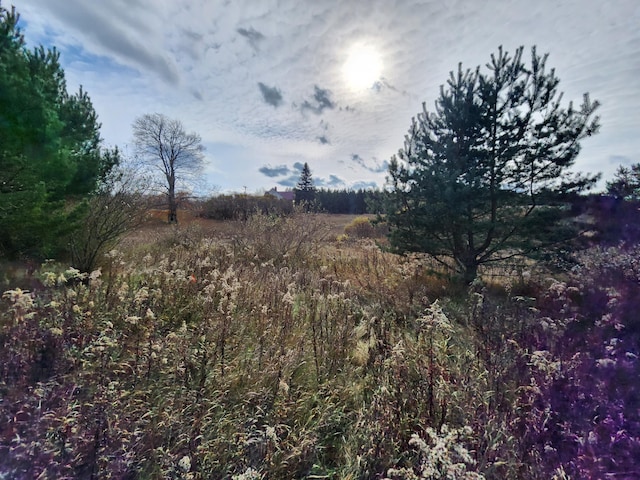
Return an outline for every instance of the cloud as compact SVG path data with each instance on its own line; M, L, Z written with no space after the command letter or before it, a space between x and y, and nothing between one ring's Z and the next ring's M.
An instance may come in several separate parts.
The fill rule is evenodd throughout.
M289 168L285 165L280 165L275 167L268 166L264 166L259 169L259 172L268 177L277 177L289 174L291 172Z
M191 88L191 93L195 99L201 101L203 100L203 96L201 92L198 90L194 88L192 90Z
M369 166L360 155L356 154L351 154L351 159L352 161L368 171L374 173L382 173L387 171L389 167L389 161L385 160L379 164L374 157L376 164L374 167Z
M58 18L66 28L74 28L85 37L84 47L101 55L113 55L122 63L133 66L140 71L149 70L158 74L163 80L172 85L178 84L180 80L180 73L177 64L161 49L155 48L154 38L145 38L140 32L149 34L149 30L136 14L138 10L134 5L128 10L124 8L118 10L125 10L125 14L114 17L112 9L107 4L97 5L79 1L69 1L53 6L41 1L42 7L50 9L52 15ZM62 34L56 38L65 42L66 38ZM86 43L92 44L87 47Z
M277 181L277 184L286 187L295 187L299 181L301 173L304 167L304 164L300 162L296 162L290 167L285 164L274 166L266 165L260 168L259 172L268 177L272 178L288 176Z
M258 45L265 37L263 34L256 30L252 27L248 28L250 29L240 28L236 30L239 34L247 39L249 43L254 49L258 50Z
M299 176L297 175L292 175L286 179L281 180L277 182L280 185L286 187L290 187L292 188L296 186L299 180Z
M283 98L280 90L276 87L270 87L261 82L258 82L258 85L261 92L264 100L267 104L271 105L276 108L280 106L283 102Z
M391 90L404 96L408 96L410 94L405 90L401 91L392 84L388 82L386 78L382 77L372 85L372 90L379 94L382 90L387 89Z
M628 166L632 164L633 160L629 157L621 155L609 155L608 160L609 164L611 164L623 166Z
M316 85L314 87L313 103L307 100L304 101L300 107L303 112L308 110L317 115L322 114L325 109L331 109L335 108L335 104L330 97L331 97L331 91L327 89L323 89Z
M283 165L275 167L263 167L260 169L261 173L271 177L289 175L288 177L277 181L277 184L286 187L294 188L300 180L301 173L304 167L304 164L300 162L296 162L290 167Z
M341 178L334 174L330 174L328 179L319 179L315 182L317 186L322 187L336 187L340 186L345 185L345 181Z

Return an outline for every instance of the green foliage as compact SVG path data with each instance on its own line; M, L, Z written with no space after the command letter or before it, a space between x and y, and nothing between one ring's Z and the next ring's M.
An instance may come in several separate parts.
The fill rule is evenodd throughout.
M579 141L598 130L598 118L591 119L598 105L585 95L583 104L576 110L572 104L562 108L555 71L546 69L547 55L541 57L532 48L531 65L526 67L522 59L523 47L512 56L500 49L487 65L487 71L457 69L442 88L433 114L424 109L413 121L404 146L390 164L390 181L393 188L388 204L388 219L393 228L391 241L396 250L425 252L459 272L467 283L473 281L480 265L539 250L570 237L570 230L558 227L564 214L560 200L568 194L580 192L594 183L595 177L572 176L568 171L579 152Z
M14 8L10 11L0 6L0 246L0 255L11 256L26 254L41 256L54 255L65 247L60 241L78 225L79 213L69 206L68 200L91 193L113 165L114 157L100 151L99 122L89 98L82 88L75 94L67 93L64 73L59 62L59 54L56 49L46 50L41 46L31 51L27 50L18 23L19 17Z
M629 167L619 166L613 179L607 183L607 191L609 194L622 199L629 200L640 200L640 164L634 164Z
M298 182L295 189L295 202L301 205L305 203L308 207L312 204L315 198L315 187L313 182L312 175L309 165L305 162Z

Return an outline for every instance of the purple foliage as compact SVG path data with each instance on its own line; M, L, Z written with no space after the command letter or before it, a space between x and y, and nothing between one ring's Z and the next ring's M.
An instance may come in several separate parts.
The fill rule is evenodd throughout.
M543 334L533 337L531 343L533 374L531 385L522 399L536 414L527 416L529 439L550 476L560 467L572 478L640 478L640 317L640 280L637 249L626 252L618 249L593 250L581 259L581 266L574 271L567 283L555 283L538 301Z

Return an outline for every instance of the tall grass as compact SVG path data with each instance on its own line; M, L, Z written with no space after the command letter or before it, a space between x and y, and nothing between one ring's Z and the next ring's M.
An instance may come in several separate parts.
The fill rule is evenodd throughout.
M29 293L18 289L5 291L0 309L0 475L9 478L414 478L549 478L562 470L578 476L594 466L561 451L561 444L547 433L550 417L557 427L566 419L563 435L588 435L583 424L552 396L561 379L553 363L562 361L565 375L582 373L587 365L568 355L582 351L577 339L570 348L565 340L578 320L579 296L558 297L556 283L542 279L517 279L514 289L477 285L467 292L442 275L435 275L421 257L402 258L379 250L370 239L348 244L330 243L320 217L309 215L282 218L259 215L237 225L237 235L222 240L184 228L151 244L128 244L126 250L109 252L99 271L87 274L46 265L38 273L43 286ZM616 368L636 369L636 361L621 350L614 359ZM636 424L625 423L626 446L637 446ZM625 337L625 352L635 354L634 337ZM600 314L619 315L607 299ZM613 462L619 454L603 444L600 449ZM591 265L579 275L583 279L600 267ZM607 346L612 340L601 331L596 337ZM610 413L628 412L626 405L615 407Z

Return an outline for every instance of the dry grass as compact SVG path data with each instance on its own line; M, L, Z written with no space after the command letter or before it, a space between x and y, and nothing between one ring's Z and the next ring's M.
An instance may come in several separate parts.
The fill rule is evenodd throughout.
M372 238L341 242L336 239L357 216L301 214L288 217L256 216L240 223L198 219L192 212L181 212L179 225L166 225L163 212L154 212L147 223L105 256L101 272L90 275L48 263L38 275L45 287L28 293L16 288L4 293L0 309L0 478L170 478L174 479L241 478L455 478L516 478L551 478L540 459L528 453L547 444L521 431L543 432L544 418L535 416L543 387L553 392L553 378L533 368L529 352L540 350L560 332L562 317L550 308L565 308L570 298L541 298L540 312L532 307L533 299L499 293L478 285L463 291L422 256L397 256L381 249ZM575 290L556 282L552 291L575 296Z
M144 243L149 243L158 239L173 235L177 232L198 232L209 237L221 239L228 239L238 234L243 221L224 221L201 218L196 210L179 210L178 215L179 225L168 225L167 220L167 212L163 210L150 210L148 221L140 228L125 237L126 245ZM361 215L335 214L322 214L313 214L319 221L326 225L328 235L326 239L331 242L344 233L345 228ZM368 216L373 219L374 215Z

